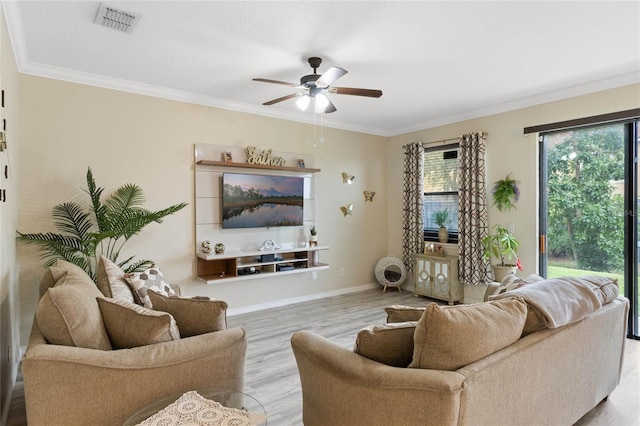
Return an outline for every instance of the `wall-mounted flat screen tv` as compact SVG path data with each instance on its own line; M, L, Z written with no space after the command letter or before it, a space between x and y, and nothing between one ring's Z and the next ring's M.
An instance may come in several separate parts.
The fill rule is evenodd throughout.
M303 219L304 178L298 177L277 176L253 174L224 173L222 180L222 228L226 229L235 228L251 228L285 226L302 226Z

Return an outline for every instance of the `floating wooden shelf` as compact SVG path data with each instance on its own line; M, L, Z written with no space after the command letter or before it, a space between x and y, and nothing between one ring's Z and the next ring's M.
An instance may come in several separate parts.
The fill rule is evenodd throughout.
M219 282L225 282L258 278L266 278L271 276L305 272L310 272L329 268L328 264L317 262L319 251L328 250L329 246L311 246L313 247L290 248L263 251L255 250L234 250L223 254L197 253L197 277L208 284ZM260 258L265 255L271 255L273 259L265 260Z
M303 173L316 173L321 171L321 169L301 167L295 167L275 166L252 164L247 163L229 162L218 161L204 160L198 160L197 163L199 165L206 165L222 167L229 167L240 168L255 169L272 170L287 171Z

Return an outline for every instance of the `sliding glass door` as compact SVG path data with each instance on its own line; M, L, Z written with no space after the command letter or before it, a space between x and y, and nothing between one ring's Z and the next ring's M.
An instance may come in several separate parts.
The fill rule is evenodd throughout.
M618 279L621 294L629 297L632 302L632 318L630 322L630 335L638 337L638 264L639 260L637 216L638 208L638 175L637 171L638 133L637 120L542 133L540 140L540 274L546 277L575 276L593 274L610 276Z

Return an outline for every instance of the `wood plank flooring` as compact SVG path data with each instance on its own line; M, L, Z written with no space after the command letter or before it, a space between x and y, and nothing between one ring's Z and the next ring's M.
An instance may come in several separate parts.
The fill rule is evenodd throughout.
M414 306L423 306L431 300L422 297L418 298L408 291L399 292L389 288L385 294L379 288L363 292L333 297L229 317L229 327L243 326L247 331L249 341L247 354L245 391L260 401L266 409L269 426L301 426L301 392L297 368L290 344L291 335L298 330L311 330L347 348L352 348L358 331L367 325L387 322L384 307L394 304ZM600 404L584 416L575 426L640 426L640 418L637 407L640 400L640 341L627 340L622 381L607 401ZM26 426L22 381L16 384L7 426Z

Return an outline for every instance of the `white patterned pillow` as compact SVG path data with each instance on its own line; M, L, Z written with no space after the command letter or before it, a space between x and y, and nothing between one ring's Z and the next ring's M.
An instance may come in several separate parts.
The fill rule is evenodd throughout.
M225 425L252 426L264 424L268 418L262 413L257 413L249 412L243 409L229 408L225 407L219 402L207 399L203 397L195 391L189 391L184 394L173 403L137 425L142 426L148 426L164 424L205 425Z
M154 308L148 294L148 290L152 290L164 296L176 296L177 294L165 280L164 277L159 268L154 265L153 266L141 272L137 272L126 274L125 277L138 296L142 305L147 308Z

